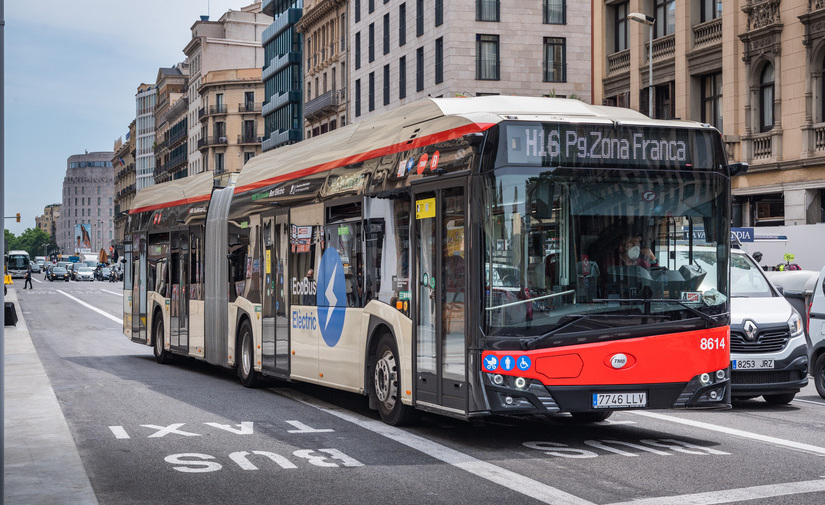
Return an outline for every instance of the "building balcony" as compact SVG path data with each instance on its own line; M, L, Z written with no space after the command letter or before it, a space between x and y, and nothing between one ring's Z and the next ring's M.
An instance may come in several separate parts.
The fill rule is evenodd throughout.
M308 120L312 120L336 114L340 105L346 101L346 88L339 90L331 90L305 103L304 108L304 117Z
M256 135L249 135L243 134L245 135L238 135L237 140L237 144L241 145L242 144L258 144L263 143L264 137Z
M607 73L610 75L618 74L624 72L628 72L630 68L630 52L629 48L624 50L608 55Z
M698 49L716 44L721 44L722 40L722 18L718 18L693 26L694 42L694 48Z
M262 116L265 117L269 115L273 112L281 108L290 103L301 104L302 92L295 90L291 90L287 92L282 92L279 94L273 95L267 103L262 106Z
M238 103L238 113L261 113L262 103L248 102L243 103Z
M292 51L285 54L272 58L268 64L262 71L262 82L265 82L279 71L292 64L296 65L300 65L301 61L300 58L301 54L298 52Z
M283 3L283 0L274 0L270 1L264 0L262 3L262 12L273 17L273 23L262 32L262 45L264 46L269 42L291 26L295 24L302 18L302 8L289 8L282 14L275 14L274 4Z
M653 61L655 62L675 57L675 34L671 34L653 40ZM645 64L648 63L647 59L650 49L650 43L645 43Z
M266 151L292 143L302 141L302 131L295 129L291 130L287 130L280 132L273 132L273 134L262 143L262 151Z
M219 104L206 107L199 109L198 119L202 122L211 116L222 115L227 114L227 108L226 104Z
M207 137L199 139L198 144L198 149L202 150L212 146L219 145L224 145L228 144L227 137L223 136L217 136L213 137Z

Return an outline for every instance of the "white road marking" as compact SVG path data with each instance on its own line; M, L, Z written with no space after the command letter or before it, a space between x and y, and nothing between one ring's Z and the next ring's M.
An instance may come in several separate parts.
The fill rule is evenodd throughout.
M473 475L497 484L544 503L555 504L594 505L593 503L537 481L498 466L491 464L424 438L407 432L398 428L354 414L321 405L318 401L287 391L275 389L276 392L367 430L419 451L433 458L467 471Z
M698 505L732 503L782 496L825 491L825 480L811 480L805 481L766 485L685 495L632 500L627 502L616 503L611 505L671 505L675 503L682 505Z
M746 431L683 418L651 412L641 411L626 411L631 414L670 422L721 433L758 441L774 445L810 453L820 456L825 456L825 448L770 436L762 435Z
M58 288L57 292L67 297L88 308L116 322L121 325L123 324L123 320L114 316L83 301L59 289Z
M794 398L794 402L799 402L816 405L821 406L825 406L825 401L816 401L800 399L796 398L795 400Z
M115 295L121 296L122 298L123 294L122 292L116 292L103 289L101 289L101 291Z

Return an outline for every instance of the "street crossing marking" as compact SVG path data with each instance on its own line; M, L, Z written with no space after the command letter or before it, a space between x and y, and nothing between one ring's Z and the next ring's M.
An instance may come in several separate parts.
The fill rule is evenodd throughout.
M825 479L807 481L772 484L742 488L701 493L644 499L636 499L626 502L616 503L611 505L670 505L676 503L695 505L731 503L736 503L751 500L762 500L774 497L825 491Z
M123 324L123 320L114 316L87 303L59 289L58 288L57 292L94 311L116 322L121 325Z

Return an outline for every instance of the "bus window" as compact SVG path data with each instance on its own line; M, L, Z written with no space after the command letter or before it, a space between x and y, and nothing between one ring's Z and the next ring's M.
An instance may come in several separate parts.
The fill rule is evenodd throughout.
M243 296L247 282L247 261L250 257L248 254L249 238L247 234L231 233L230 235L228 252L229 256L229 279L230 283L229 298L230 302L235 301L239 296Z
M364 288L365 278L363 259L361 248L361 207L360 203L329 208L327 223L325 230L326 248L332 247L337 250L343 263L344 271L345 288L348 307L363 307L365 303L365 292Z
M409 253L410 199L408 193L386 198L366 198L365 203L365 245L366 295L368 299L377 299L390 305L409 317L410 288L409 283Z
M154 291L158 293L163 297L167 297L168 275L166 265L169 246L169 234L157 234L149 236L148 255L148 274L147 285Z
M322 241L323 234L320 226L300 226L292 224L290 228L290 271L293 276L291 280L291 305L307 305L312 306L316 305L316 287L317 283L315 274L316 262L316 245Z

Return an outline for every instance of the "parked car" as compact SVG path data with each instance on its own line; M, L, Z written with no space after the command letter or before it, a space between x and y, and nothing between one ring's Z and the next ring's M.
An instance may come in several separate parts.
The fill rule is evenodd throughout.
M49 281L60 280L65 280L67 283L70 279L70 275L68 271L65 267L55 266L50 271L48 277Z
M76 269L75 276L74 280L79 281L95 281L95 270L90 267L81 267Z
M811 371L817 391L821 397L825 398L825 268L823 268L818 277L812 289L812 297L809 312L809 317L808 324L811 347L810 355Z
M749 399L761 395L768 403L783 404L791 402L798 391L808 383L808 349L802 316L768 279L763 271L752 257L742 250L733 248L731 258L730 281L731 311L731 391L733 399Z

